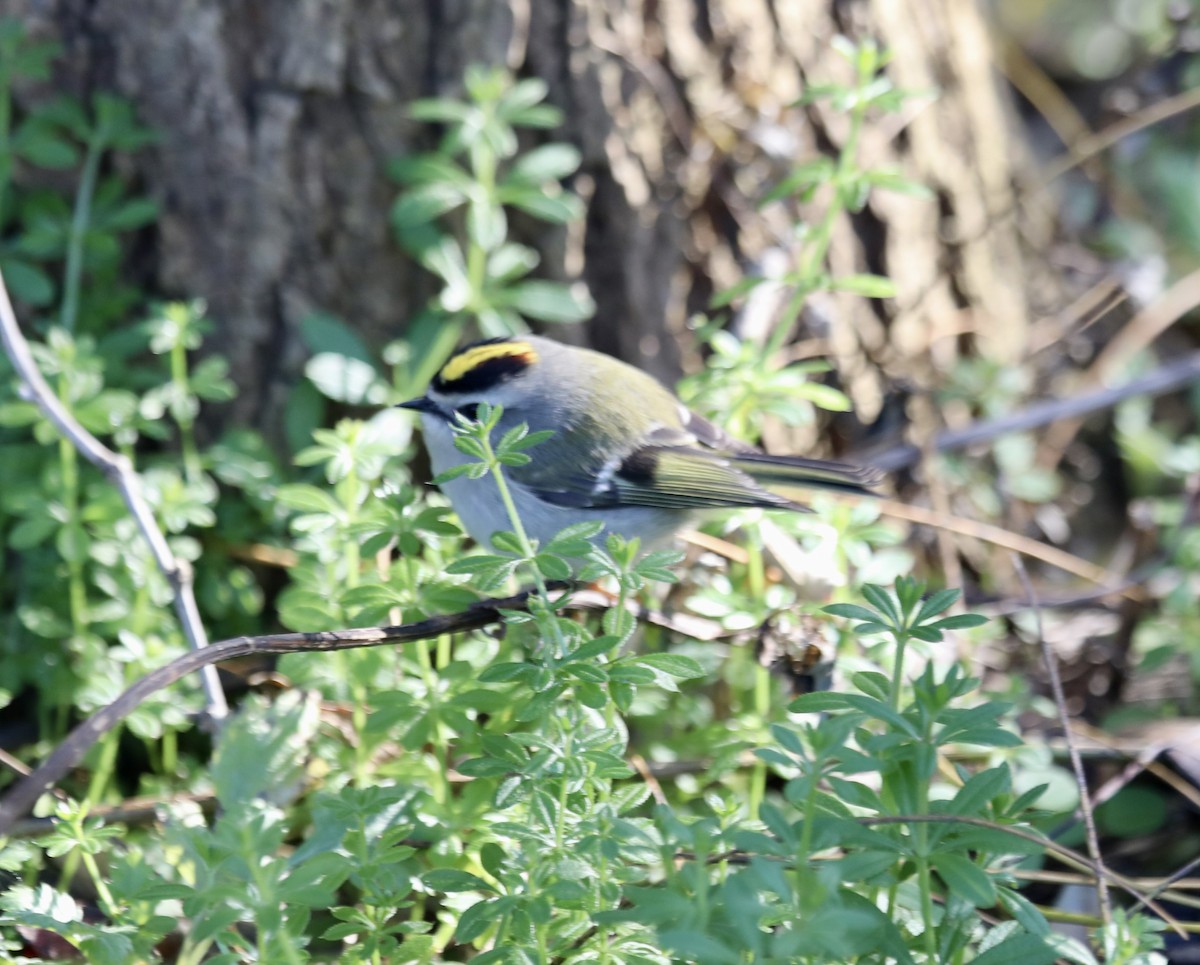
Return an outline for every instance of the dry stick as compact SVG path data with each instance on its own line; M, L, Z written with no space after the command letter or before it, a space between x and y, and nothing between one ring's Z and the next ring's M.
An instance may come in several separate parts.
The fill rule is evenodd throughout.
M1179 748L1179 742L1163 740L1136 748L1122 747L1120 742L1110 737L1107 733L1080 720L1073 728L1082 737L1095 742L1105 749L1113 751L1128 761L1127 770L1111 779L1096 792L1096 801L1102 800L1101 796L1111 785L1114 793L1127 783L1127 773L1130 768L1136 769L1135 774L1145 772L1156 778L1189 802L1193 808L1200 810L1200 789L1168 767L1158 762L1158 758Z
M135 522L149 546L157 565L172 588L175 610L191 650L198 651L207 646L207 635L200 617L193 590L193 572L189 563L173 554L143 493L139 476L128 458L109 449L79 424L59 400L40 372L22 334L3 279L0 273L0 338L19 377L21 395L36 404L62 435L116 486ZM206 711L210 721L218 721L228 715L228 707L215 668L207 662L197 665L203 667L201 680L206 700Z
M1182 938L1187 938L1187 932L1181 924L1150 896L1142 893L1133 880L1108 868L1100 862L1089 860L1071 849L1040 834L1014 826L1000 824L986 819L960 815L939 814L935 815L899 815L869 816L854 818L856 822L865 826L926 823L931 824L959 824L995 830L1036 844L1054 855L1065 864L1091 871L1098 883L1111 882L1158 916Z
M1081 757L1072 732L1070 719L1055 656L1043 632L1042 618L1035 591L1020 556L1014 553L1012 558L1013 566L1030 602L1035 621L1035 628L1063 729L1064 737L1080 795L1080 807L1085 825L1088 850L1097 870L1104 871L1105 867L1095 823L1093 808ZM1106 875L1099 875L1097 881L1097 893L1105 926L1111 926L1111 901L1108 889L1108 881Z
M924 507L909 505L892 500L879 500L882 515L922 525L940 528L981 540L1042 561L1097 585L1107 587L1107 592L1118 593L1132 600L1145 601L1146 595L1139 587L1126 585L1105 569L1058 548L993 525L937 512Z
M1064 174L1111 148L1128 136L1175 116L1200 107L1200 88L1194 88L1168 98L1109 126L1095 134L1079 140L1070 146L1068 153L1049 166L1035 186L1035 190L1042 189Z
M525 609L529 595L527 591L505 598L481 600L461 612L431 617L414 623L397 626L231 638L187 653L142 677L110 704L97 711L81 724L34 770L16 784L0 802L0 837L4 836L14 823L30 810L39 797L65 776L100 738L152 695L188 674L217 662L254 655L315 651L322 652L418 641L445 634L477 629L498 622L504 610Z
M1028 201L1048 188L1058 178L1110 149L1126 137L1177 115L1200 108L1200 88L1194 88L1157 103L1134 115L1113 124L1098 133L1084 138L1069 146L1068 150L1046 168L1040 177L1027 187L1022 186L1019 199L998 211L990 213L984 225L969 234L965 232L949 240L951 244L967 244L983 238L996 224L1014 215L1021 204ZM919 303L926 293L922 292L915 302Z
M1028 187L1022 187L1018 199L998 211L986 214L986 222L971 233L962 232L958 237L946 239L950 245L966 245L984 238L997 224L1015 215L1020 206L1046 189L1057 178L1106 151L1128 136L1172 117L1200 107L1200 88L1193 88L1153 105L1144 110L1072 145L1068 151L1046 169L1041 178ZM902 313L916 309L949 273L949 268L943 264L936 272L934 277L904 305L899 307Z
M1004 434L1029 431L1063 419L1072 419L1115 406L1126 399L1138 396L1156 396L1176 391L1200 380L1200 352L1196 352L1179 361L1165 365L1140 378L1118 387L1100 389L1064 399L1053 399L1039 402L1006 416L973 424L962 429L944 431L935 436L934 447L939 451L950 451L989 441ZM884 471L895 471L916 463L921 457L921 450L915 445L903 444L873 455L863 454L861 459Z
M1084 385L1099 386L1105 384L1117 368L1130 357L1146 348L1180 318L1200 305L1200 268L1177 281L1158 298L1137 312L1108 343L1084 373ZM1077 418L1057 423L1040 444L1036 461L1039 466L1051 467L1056 464L1080 428L1081 421Z

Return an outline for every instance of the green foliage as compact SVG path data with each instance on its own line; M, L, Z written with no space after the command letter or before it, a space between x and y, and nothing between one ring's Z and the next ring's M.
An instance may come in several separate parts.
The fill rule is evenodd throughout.
M12 82L43 76L56 50L25 43L20 28L8 20L0 25L0 136L0 164L0 270L43 340L31 342L31 352L53 390L86 429L138 464L147 497L175 554L197 565L199 593L210 629L235 633L258 620L263 601L256 581L244 566L216 555L201 556L200 532L231 541L270 526L272 469L261 439L243 430L202 452L193 432L199 406L233 397L224 359L217 355L192 363L208 322L196 304L153 305L118 279L123 250L121 235L155 217L150 200L129 194L121 179L104 173L112 152L136 150L151 139L126 102L98 95L90 107L62 99L19 116L10 98ZM60 739L73 716L107 705L127 684L182 652L185 644L170 611L172 592L115 489L58 434L33 403L18 396L7 362L0 364L0 461L23 482L0 492L0 541L22 561L0 574L0 607L6 615L0 653L5 669L0 705L22 694L33 701L42 740ZM180 695L157 695L128 719L129 730L143 742L157 778L174 781L180 766L175 737L198 706L195 692L185 687ZM113 732L99 750L85 798L97 804L111 791L121 733ZM76 174L74 197L23 183L37 168L47 166ZM136 309L147 321L118 329L115 323ZM253 489L249 502L228 496Z
M89 106L65 98L41 105L24 116L17 118L11 96L14 82L46 79L57 45L27 43L19 20L0 21L0 268L15 299L33 308L49 308L57 302L59 326L72 333L81 317L93 332L125 315L136 304L137 293L119 280L122 249L118 237L153 221L158 211L150 199L131 197L119 177L102 175L101 162L110 151L134 151L152 139L151 133L136 122L129 104L108 95L97 95ZM64 171L79 169L79 182L73 200L51 189L25 186L26 176L37 169ZM62 265L62 283L55 282L54 269Z
M829 371L825 362L811 362L780 367L779 354L808 298L819 292L842 291L870 298L892 298L896 290L889 278L873 275L829 276L825 264L835 225L844 215L861 211L873 188L922 195L926 189L889 169L865 169L858 158L862 129L870 112L898 112L909 94L894 87L883 71L889 57L869 40L856 46L839 37L834 47L853 69L853 84L810 85L801 102L827 101L849 116L850 130L837 159L821 158L795 166L791 174L763 195L762 204L812 201L819 196L824 200L823 214L817 224L799 222L792 264L775 277L750 276L714 297L713 308L724 308L769 283L780 290L784 305L764 345L736 339L717 322L701 319L697 333L711 351L709 366L682 382L679 392L686 402L726 425L737 436L754 442L761 436L763 418L773 416L791 426L811 422L813 406L833 411L847 411L850 401L837 389L807 380L807 376Z
M518 154L520 128L556 128L561 122L560 110L544 103L547 85L537 78L513 82L503 70L472 67L465 74L465 101L442 98L417 101L410 110L414 119L443 126L444 133L435 152L401 158L392 164L392 174L406 186L392 209L392 222L403 245L443 286L432 305L409 326L406 359L412 370L406 386L414 392L425 384L458 341L466 324L471 321L486 338L524 332L526 318L549 323L581 321L591 316L595 306L581 286L528 278L540 259L534 248L509 240L509 211L552 225L563 225L583 218L583 205L559 183L575 172L581 160L576 147L560 143L543 144Z
M513 511L504 470L535 457L544 435L519 428L493 440L501 410L487 407L459 425L458 447L474 460L458 470L497 484L512 519L490 553L463 556L463 537L440 497L421 495L408 473L408 424L391 417L342 421L307 438L287 477L246 429L203 447L193 432L200 407L232 395L220 357L192 362L207 327L199 305L155 307L134 331L112 331L105 304L78 297L78 325L50 325L34 352L58 394L91 430L136 460L157 515L179 553L197 564L204 617L217 634L261 630L258 584L226 547L269 534L295 555L274 615L300 631L411 621L461 608L515 580L538 587L527 610L504 613L503 629L374 649L289 655L271 678L292 686L272 701L252 694L216 739L212 763L186 786L213 792L210 802L167 799L165 829L120 828L97 815L114 793L119 734L105 740L43 838L0 845L0 868L22 878L0 898L0 940L16 951L17 927L60 934L95 962L153 961L182 918L176 962L745 962L1088 961L1087 952L1053 937L1041 912L1017 891L1014 866L1042 852L1029 822L1046 803L1004 704L984 698L957 662L911 659L945 635L979 628L981 618L948 612L957 595L891 576L910 565L873 507L822 506L815 522L792 517L772 524L820 561L835 602L820 625L851 671L842 689L789 699L737 637L702 645L634 619L648 587L677 580L676 558L577 525L536 546ZM3 576L5 686L35 694L44 741L182 648L165 586L111 488L76 457L25 400L0 401L0 457L30 484L0 491L0 532L23 566ZM506 241L507 207L554 222L575 214L572 202L548 187L578 162L555 144L516 157L516 128L556 123L538 85L472 71L465 101L422 102L414 115L447 126L440 150L406 169L405 238L445 267L457 256L471 283L437 306L417 338L454 339L469 318L481 326L562 313L563 292L523 280L533 254ZM698 567L676 591L685 607L739 631L773 629L806 641L798 622L816 614L798 589L767 579L761 518L748 514L749 561L717 570ZM350 405L379 404L413 386L432 341L389 350L390 379L376 374L368 349L339 322L316 316L304 325L315 356L308 375L326 396ZM754 410L803 419L812 403L837 407L833 391L803 381L815 368L777 369L723 333L712 344L742 432L755 434ZM177 791L191 766L175 745L195 697L183 687L144 705L128 724L152 763L147 788ZM893 105L878 52L845 50L860 76L854 88L815 90L853 113ZM1098 939L1110 961L1148 962L1160 939L1144 917L1119 915ZM841 212L862 204L869 186L902 187L892 175L859 171L851 154L794 193L832 184ZM562 616L576 591L550 588L574 570L607 586L613 605L594 618ZM50 883L51 860L68 883L78 869L95 891L96 915ZM796 289L839 286L811 274L828 231L816 226ZM63 264L62 303L95 268L85 243L78 273ZM43 54L23 54L0 69L35 71ZM879 294L876 281L840 285Z
M595 305L580 282L572 284L529 277L541 261L537 250L510 238L510 215L557 227L583 219L583 203L560 183L575 172L581 161L576 147L552 142L522 150L520 131L558 127L562 112L545 102L547 86L537 78L514 82L503 70L472 67L464 75L465 99L438 98L416 101L409 112L415 120L440 127L443 132L435 151L401 157L390 164L391 175L405 186L392 208L392 223L403 247L440 281L441 289L426 308L407 323L404 336L383 348L383 368L357 335L336 318L316 313L303 321L301 333L312 355L305 369L312 389L301 387L291 407L291 438L298 446L320 422L324 398L347 406L374 406L404 400L419 394L469 330L489 338L527 332L526 318L544 323L579 322L591 316ZM410 421L382 412L376 419L399 449L406 445Z

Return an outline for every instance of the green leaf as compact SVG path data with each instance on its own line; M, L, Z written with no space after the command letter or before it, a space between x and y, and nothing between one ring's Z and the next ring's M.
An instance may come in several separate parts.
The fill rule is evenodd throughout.
M55 287L51 276L33 263L27 260L7 255L0 258L0 272L13 298L34 307L43 307L51 303L55 296Z
M578 679L588 683L603 684L607 683L610 675L601 667L582 661L564 665L565 672Z
M873 607L888 619L893 627L900 627L903 622L895 601L885 588L872 584L864 584L861 589L862 594Z
M832 290L849 292L871 298L894 298L896 294L896 287L892 280L884 276L869 274L854 274L832 278L829 286Z
M454 186L464 191L468 190L474 183L470 175L450 159L440 154L420 154L393 159L388 166L390 176L406 184L419 185L443 182Z
M381 405L388 399L389 389L372 365L358 359L330 352L322 352L309 359L305 366L305 375L327 399L351 405Z
M78 160L78 152L72 143L64 138L51 126L35 118L28 118L17 127L10 142L10 150L36 166L52 169L66 169L76 164Z
M1042 939L1034 935L1026 934L1015 934L986 950L972 960L972 965L1051 965L1058 957L1057 952Z
M466 221L467 238L472 244L486 252L493 251L504 243L507 232L507 219L502 207L491 202L488 198L480 196L472 196L468 205Z
M537 183L565 178L578 169L581 159L580 151L572 145L564 143L553 143L541 146L523 154L515 161L509 170L509 178L526 182Z
M846 618L874 622L878 619L877 613L859 605L846 603L838 603L824 606L821 611L829 614Z
M715 294L710 302L710 307L714 309L725 307L765 282L766 278L759 276L743 278Z
M931 199L936 197L929 187L922 183L909 179L899 172L891 169L876 169L864 173L864 178L871 186L924 199Z
M536 251L526 246L513 243L507 243L500 246L490 253L487 263L487 276L491 281L503 284L523 277L539 263L540 258Z
M449 574L472 574L490 571L496 568L508 567L517 562L506 557L480 554L464 557L454 560L446 566L445 572Z
M600 534L603 528L603 522L583 522L570 525L559 532L553 538L544 548L544 552L566 557L579 557L584 555L590 550L592 545L591 540Z
M541 220L554 224L566 224L581 219L584 214L583 204L576 195L565 193L548 195L536 190L524 188L500 189L499 198L503 202Z
M939 630L972 628L988 623L988 618L978 614L957 614L939 620L931 624L928 624L929 628Z
M539 281L527 281L516 285L504 292L503 302L530 318L550 322L576 322L586 320L594 313L595 305L584 289L553 282Z
M409 105L408 112L413 119L424 121L439 122L463 122L470 118L474 110L471 106L458 101L445 98L418 99Z
M456 869L435 869L421 874L422 883L433 892L450 893L469 891L495 892L493 886L481 878L468 872Z
M952 588L946 588L932 593L923 602L913 622L919 624L925 623L933 617L949 608L959 598L960 590Z
M147 198L133 198L118 205L95 220L109 231L124 231L133 230L155 221L160 213L157 202Z
M496 683L509 682L515 680L531 680L539 673L539 668L533 664L512 662L506 662L491 665L480 672L479 677L480 682L489 683Z
M424 225L464 204L468 200L465 192L455 186L442 182L423 185L405 192L399 197L393 206L391 214L392 224L401 232Z
M491 541L494 548L499 551L504 552L511 553L517 556L524 556L525 550L516 534L509 531L498 531L492 534Z
M529 108L540 104L547 96L549 89L545 81L538 78L529 78L517 82L500 96L497 114L503 118L510 120Z
M329 492L307 484L293 484L280 487L276 492L275 501L285 508L303 512L340 515L341 507Z
M938 874L945 883L950 893L966 900L978 908L992 907L996 903L997 895L995 885L990 876L981 868L963 855L955 853L935 853L930 859Z
M520 126L540 128L555 128L561 126L563 121L562 111L551 105L537 104L532 106L513 111L508 118L509 122L516 126Z
M831 181L834 174L834 165L831 159L823 157L815 160L797 165L781 182L765 194L759 203L761 206L803 192L812 187Z
M561 557L547 553L541 553L534 557L534 564L545 578L551 580L565 580L570 579L572 572L570 565Z
M700 679L707 675L705 670L698 661L680 654L666 653L656 653L637 656L629 659L627 664L649 667L655 670L660 671L678 679Z
M980 815L985 813L987 806L994 798L1009 791L1011 787L1011 776L1007 765L1002 765L979 772L966 781L949 804L950 813L961 815Z
M513 899L505 897L497 899L486 899L473 904L460 914L455 930L455 939L462 944L467 944L479 937L495 922L500 920L511 905ZM475 956L474 960L478 961L479 957Z

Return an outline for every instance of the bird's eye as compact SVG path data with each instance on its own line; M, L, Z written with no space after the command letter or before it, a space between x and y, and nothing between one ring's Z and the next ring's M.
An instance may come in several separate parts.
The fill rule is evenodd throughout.
M474 402L459 406L456 410L457 414L470 421L477 421L478 417L479 403Z

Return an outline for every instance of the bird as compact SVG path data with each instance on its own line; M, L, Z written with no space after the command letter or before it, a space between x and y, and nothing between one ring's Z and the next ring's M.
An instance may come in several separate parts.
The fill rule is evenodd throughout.
M806 511L793 497L797 490L818 489L869 496L884 476L873 468L790 455L773 455L736 439L690 409L656 379L633 366L605 354L532 334L479 340L457 350L436 373L423 396L398 404L418 413L432 469L437 475L473 459L454 446L457 415L474 419L482 403L504 407L494 432L498 435L524 423L530 431L553 430L553 437L527 450L530 463L502 470L526 535L544 546L565 527L581 522L602 521L604 528L597 541L612 533L641 540L643 547L662 543L705 509L739 507ZM494 532L513 529L494 478L459 476L439 483L471 538L488 547Z

